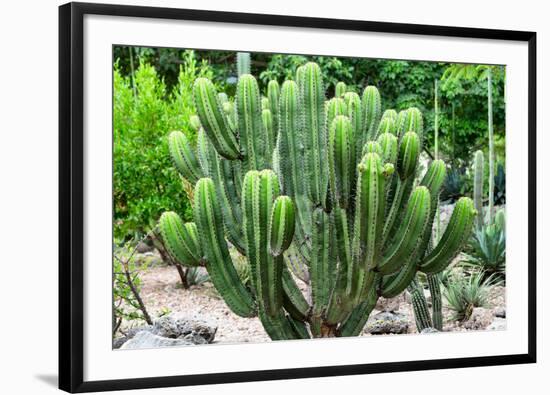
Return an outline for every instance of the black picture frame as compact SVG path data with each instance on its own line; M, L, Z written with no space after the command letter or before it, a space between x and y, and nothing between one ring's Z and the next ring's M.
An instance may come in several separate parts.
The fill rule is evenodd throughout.
M532 32L348 20L181 9L103 4L69 3L59 7L59 388L72 393L84 392L225 383L377 373L532 363L536 362L536 33ZM86 14L214 22L220 22L291 27L302 27L420 35L518 41L528 42L528 236L528 352L523 354L368 364L256 371L140 378L100 381L83 381L83 319L84 315L83 292L84 279L83 266L84 205L83 186L83 154L84 150L83 127L83 53L84 49L83 20Z

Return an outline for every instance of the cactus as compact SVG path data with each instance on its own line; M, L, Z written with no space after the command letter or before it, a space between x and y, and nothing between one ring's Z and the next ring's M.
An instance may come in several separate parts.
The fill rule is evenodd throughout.
M381 97L375 86L366 87L361 97L340 85L337 97L326 100L321 70L314 62L297 68L296 81L285 81L281 87L274 81L269 83L263 107L255 78L246 73L240 74L233 111L223 111L224 102L232 106L233 100L218 97L210 82L200 78L195 82L194 95L200 122L195 122L198 133L196 148L178 134L171 135L173 162L184 178L196 183L194 194L194 226L179 224L169 212L161 218L166 228L162 236L170 241L170 252L205 265L217 290L234 313L247 317L257 315L271 339L293 339L359 335L379 296L390 297L400 294L413 284L417 271L434 274L443 270L460 250L470 232L475 216L474 204L467 197L460 200L440 241L428 252L440 189L445 177L445 164L440 160L434 160L418 184L418 162L423 140L422 114L415 107L399 113L390 109L382 113ZM245 287L238 277L228 252L228 241L245 256L251 272L251 288ZM310 298L304 297L293 272L298 261L308 274L298 276L307 280ZM190 252L190 239L195 242L196 251Z
M344 82L340 81L335 86L335 97L343 97L347 90L347 86L346 85Z
M474 189L473 193L474 201L474 205L479 214L477 218L477 228L479 229L483 226L484 222L483 207L483 186L484 164L484 157L483 152L478 150L474 156Z
M237 55L237 62L236 60L237 68L237 72L239 77L245 74L250 74L251 68L251 57L250 53L246 52L238 52Z

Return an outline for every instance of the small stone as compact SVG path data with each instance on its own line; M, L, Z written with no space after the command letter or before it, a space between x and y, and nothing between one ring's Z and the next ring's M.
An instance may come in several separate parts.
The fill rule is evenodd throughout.
M153 251L153 247L144 242L141 241L137 244L136 249L137 252L142 254Z
M470 317L467 321L463 324L464 328L471 330L477 330L486 329L490 325L493 320L493 314L491 310L485 308L479 307L474 308Z
M491 324L485 329L489 330L506 330L506 319L502 318L495 318Z
M142 331L137 333L134 337L123 344L119 349L140 349L151 348L168 347L181 346L194 345L195 343L185 339L171 339L159 336L147 331Z
M407 333L409 324L405 315L398 313L383 311L370 317L367 322L365 332L372 334L400 334Z
M189 316L181 315L177 316L173 315L167 315L158 319L153 326L152 333L163 337L176 339L177 338L184 338L188 335L193 335L187 339L192 339L199 335L204 341L203 343L201 340L199 344L210 343L213 341L217 330L217 325L214 324L206 319L193 316Z
M436 329L432 327L428 327L426 328L425 328L419 333L424 334L438 333L439 331Z
M494 313L495 317L502 318L506 318L506 311L505 307L502 306L495 308Z
M398 297L392 298L387 299L382 297L379 298L375 307L376 310L388 312L396 312L399 310L402 300L402 299L399 295Z

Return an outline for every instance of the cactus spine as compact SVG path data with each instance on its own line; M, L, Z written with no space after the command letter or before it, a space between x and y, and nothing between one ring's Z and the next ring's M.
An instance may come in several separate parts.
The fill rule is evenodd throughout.
M170 253L206 266L217 290L234 312L242 316L258 316L271 339L291 339L332 336L352 336L360 333L379 296L390 297L400 294L411 285L418 270L428 273L440 272L459 251L469 234L476 214L471 199L463 198L457 204L445 233L432 251L427 252L439 194L445 175L445 164L439 160L433 160L420 184L416 185L419 157L423 141L423 120L419 109L413 108L398 113L390 109L383 113L380 95L374 86L366 87L361 97L338 84L338 97L326 100L322 72L316 63L307 63L296 70L296 81L285 81L280 88L274 80L269 83L263 105L256 79L244 71L240 74L235 102L217 94L211 82L200 78L195 82L194 95L199 121L192 121L198 132L196 152L178 133L170 137L173 162L186 180L196 183L194 194L194 218L196 226L180 223L171 212L162 217L163 238L170 240ZM251 290L247 289L240 281L230 258L227 240L246 257L251 271ZM302 293L293 274L297 262L302 262L311 294L311 306Z

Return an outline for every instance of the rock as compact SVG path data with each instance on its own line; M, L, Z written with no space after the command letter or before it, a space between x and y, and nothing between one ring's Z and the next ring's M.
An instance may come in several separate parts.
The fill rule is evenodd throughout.
M402 301L402 297L400 296L396 296L398 297L387 299L381 296L378 300L375 309L380 311L387 312L397 312L399 309Z
M177 338L186 338L187 335L192 335L186 339L195 339L197 344L211 343L214 339L217 330L217 326L211 322L205 319L193 316L186 316L182 315L178 316L171 315L167 315L158 319L154 324L151 330L152 333L163 337L176 339ZM202 340L198 340L200 336Z
M506 319L502 318L495 318L492 322L486 329L489 330L506 330Z
M144 325L146 326L142 326L131 328L126 332L124 336L115 339L114 338L112 347L115 349L121 348L122 345L131 339L138 333L144 331L146 331L151 332L153 327L152 325Z
M183 346L194 345L195 343L185 339L172 339L159 336L152 333L148 331L142 331L137 333L134 337L123 344L119 349L136 349L153 348L166 347Z
M365 331L374 335L379 334L398 334L407 333L408 329L408 321L405 315L387 311L383 311L369 318L367 322Z
M142 241L141 241L137 244L136 249L136 251L139 253L143 254L144 253L153 251L154 248L146 243Z
M501 306L494 309L494 313L495 317L502 318L506 318L506 311L505 307Z
M123 344L129 340L127 336L123 336L121 337L115 338L113 341L112 348L115 349L119 349Z
M177 315L166 315L155 321L153 325L149 325L133 328L128 331L125 336L113 340L113 348L140 348L163 347L162 344L154 345L146 345L142 347L133 346L125 347L126 344L132 340L139 334L146 332L158 337L163 338L168 340L173 339L181 340L185 343L167 343L164 346L192 344L197 345L213 343L217 330L217 326L211 322L201 318L193 316ZM159 343L158 339L155 340L147 339L148 341Z
M425 328L419 333L424 334L438 333L439 332L437 329L430 327L426 327L428 328Z
M493 320L493 314L491 310L485 308L479 307L474 308L470 317L463 325L464 328L471 330L478 330L487 328Z

